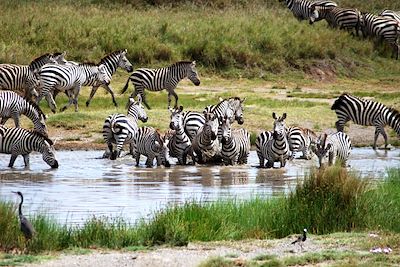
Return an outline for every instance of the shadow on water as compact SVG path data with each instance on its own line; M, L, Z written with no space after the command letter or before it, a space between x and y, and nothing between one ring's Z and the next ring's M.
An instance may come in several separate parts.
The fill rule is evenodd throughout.
M14 169L7 168L9 155L0 154L0 199L18 202L16 198L10 191L23 191L25 198L25 212L42 212L54 217L62 223L79 224L93 215L100 216L122 216L132 221L142 217L146 217L152 212L172 203L181 203L192 200L211 201L228 198L247 199L257 196L272 196L289 192L310 168L317 166L317 160L295 160L288 162L285 169L261 169L254 167L258 165L258 159L254 150L250 154L248 166L180 166L174 165L170 168L144 168L144 158L141 167L134 167L134 161L129 156L113 161L98 158L103 151L58 151L57 156L61 166L57 169L53 170L43 162L40 154L31 154L31 168L24 169L22 157L18 158ZM385 151L381 150L374 151L369 148L354 148L349 161L351 168L359 173L364 177L371 177L378 179L384 177L386 170L391 167L398 167L400 162L400 150Z

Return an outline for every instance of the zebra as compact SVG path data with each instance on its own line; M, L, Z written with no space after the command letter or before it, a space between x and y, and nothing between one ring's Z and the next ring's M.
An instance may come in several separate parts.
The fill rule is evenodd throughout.
M170 167L170 164L168 160L168 144L169 140L163 138L159 131L151 127L144 126L138 129L136 133L134 138L133 145L135 153L136 162L136 166L139 166L140 159L140 155L143 155L147 157L146 163L145 163L147 167L152 167L153 165L154 158L156 158L157 166L161 166Z
M46 64L51 63L56 63L51 54L47 53L35 59L28 65L4 64L0 64L0 89L5 90L18 91L22 93L26 99L31 99L32 96L37 97L38 95L37 89L39 85L39 81L37 76L37 72Z
M137 121L140 120L143 122L147 122L148 118L141 101L140 95L137 102L133 98L129 98L129 105L127 115L121 114L112 114L107 117L103 125L103 137L107 145L107 149L102 158L106 158L110 157L111 160L115 160L119 156L122 149L123 145L130 144L130 152L133 157L134 153L132 144L136 133L138 128ZM113 150L113 144L116 144L116 150Z
M398 12L390 10L383 10L382 12L377 15L379 16L386 17L394 20L398 22L399 24L400 22L400 12Z
M329 165L335 164L337 160L340 160L343 167L345 167L350 154L351 148L351 143L350 139L347 134L342 132L338 132L328 135L325 133L320 136L317 141L315 146L312 146L313 152L318 156L320 168L324 165L324 160L327 156Z
M242 128L238 129L231 129L230 118L226 116L222 121L221 127L222 131L222 141L221 139L222 146L220 154L225 165L247 164L248 156L250 152L250 135L247 130Z
M203 126L199 129L196 135L192 141L192 145L195 156L195 161L201 163L205 163L209 161L219 154L220 150L219 142L217 137L218 129L219 124L217 116L213 113L205 113L204 111L205 122Z
M72 90L68 104L62 107L60 111L64 111L72 104L74 104L76 113L78 110L78 97L81 87L94 84L96 82L109 84L110 78L106 70L106 66L104 64L98 65L91 63L82 63L77 66L73 65L45 65L39 72L41 86L41 90L36 102L39 103L44 96L45 96L52 112L55 113L56 109L56 104L52 95L52 90L58 90L63 91Z
M171 116L170 129L173 130L170 137L168 145L169 151L169 155L178 159L178 163L181 165L186 165L187 159L187 155L189 155L193 158L193 151L191 142L188 136L184 130L184 116L182 112L183 110L183 106L180 106L179 109L170 109Z
M309 19L311 15L310 8L313 5L317 6L336 7L337 5L335 2L327 0L316 1L300 0L280 0L280 2L285 1L287 6L292 12L295 17L300 21Z
M184 129L191 142L193 140L197 133L200 128L204 125L205 121L204 113L195 111L188 111L183 113L183 119Z
M370 100L359 98L350 94L344 93L335 101L330 110L334 110L338 118L336 122L336 130L343 133L345 123L351 120L356 124L367 126L375 126L375 134L374 138L373 149L376 149L376 145L379 134L381 134L385 141L385 148L387 148L388 142L387 134L384 129L385 124L391 126L400 138L400 114L396 109L386 106L381 103Z
M288 140L287 139L286 128L284 120L285 120L287 116L284 112L282 117L277 117L275 113L271 113L274 120L274 124L272 138L265 142L264 145L258 153L262 155L263 159L267 159L266 168L273 168L274 162L279 161L280 163L280 168L284 167L287 159L291 157ZM260 167L263 167L263 160L260 159Z
M313 5L310 8L311 15L309 21L311 25L316 21L321 19L325 19L330 27L334 28L338 27L341 29L351 30L354 29L357 36L359 32L362 18L361 12L356 9L347 8L319 6Z
M39 106L32 102L23 98L15 92L11 91L2 91L0 94L0 114L1 120L0 124L4 125L10 117L14 119L15 127L20 127L20 123L19 119L22 114L26 115L34 124L34 129L39 132L45 136L48 136L47 129L45 122L46 118L45 114L42 111Z
M8 167L13 167L16 159L18 155L22 155L24 160L25 167L29 167L29 155L32 151L36 151L41 153L44 161L52 168L58 168L59 164L55 156L54 143L47 137L38 132L34 131L30 131L23 128L8 128L0 125L0 153L11 154L11 158Z
M174 96L175 100L174 108L178 108L178 97L175 91L176 86L183 78L187 77L196 86L200 85L200 82L197 71L195 67L196 65L195 61L179 61L167 67L156 69L141 68L136 70L131 74L121 92L124 93L128 88L130 80L134 86L134 91L131 95L131 97L135 97L136 95L140 94L143 100L144 105L149 109L151 108L147 103L144 90L147 89L151 91L159 91L166 89L168 93L168 108L170 108L171 96Z
M360 22L364 37L369 36L374 36L379 37L380 40L384 40L393 47L392 58L394 54L397 61L399 54L399 46L398 39L400 32L400 28L398 22L390 18L381 16L377 16L373 14L369 13L362 13L362 18Z
M260 168L264 168L265 167L266 151L266 145L269 140L273 139L273 131L262 131L257 137L255 143L257 155L259 159L259 166Z
M307 128L305 128L294 126L290 126L286 131L290 150L292 154L292 156L295 156L293 152L302 151L303 156L300 158L310 160L312 156L311 149L311 144L316 142L317 138L317 135L311 130Z
M244 109L242 104L246 99L247 98L241 99L238 97L230 97L232 98L225 99L219 98L220 102L219 103L215 105L211 105L207 106L204 110L204 112L209 113L214 113L220 121L227 115L229 119L232 124L235 119L240 125L244 123L243 112Z

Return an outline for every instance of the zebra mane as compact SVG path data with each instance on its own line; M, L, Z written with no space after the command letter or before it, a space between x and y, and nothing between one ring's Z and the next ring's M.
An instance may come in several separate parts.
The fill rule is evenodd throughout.
M63 52L56 52L52 54L54 56L52 57L56 57L59 56L63 54Z
M99 64L97 65L103 64L105 61L105 59L118 55L119 55L127 50L125 49L120 49L122 50L118 50L110 53L105 56L101 59Z
M50 144L50 145L54 145L54 142L46 136L43 134L37 131L33 130L29 130L29 132L36 136L40 138L42 138Z
M193 62L191 61L180 61L173 63L171 66L171 67L176 66L190 64Z
M400 116L400 112L396 109L392 107L387 108L389 109L389 111L394 115L392 116L399 117Z
M82 62L84 63L79 63L78 66L99 66L95 63L91 62Z
M31 65L37 62L39 62L45 58L47 57L50 58L51 56L51 54L49 53L45 53L47 54L44 54L38 57L31 61L32 62L28 65Z

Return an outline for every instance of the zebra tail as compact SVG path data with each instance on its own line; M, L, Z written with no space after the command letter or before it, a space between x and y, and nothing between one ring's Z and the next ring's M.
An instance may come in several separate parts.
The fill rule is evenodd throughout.
M112 121L110 127L111 131L115 134L118 132L116 128L117 128L118 124L118 122L116 121Z
M129 87L130 77L127 79L127 81L125 85L121 91L121 94L124 94L128 88Z
M345 95L346 94L343 94L336 100L335 101L331 107L331 110L335 110L340 108L342 106Z

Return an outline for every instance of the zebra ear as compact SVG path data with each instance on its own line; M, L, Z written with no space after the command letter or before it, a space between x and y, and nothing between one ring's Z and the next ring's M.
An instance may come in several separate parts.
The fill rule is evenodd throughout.
M194 67L195 65L196 67L196 61L192 61L191 65Z
M243 103L246 99L246 97L244 97L241 101L240 99L240 103Z
M221 97L219 97L219 101L221 102L225 100Z
M173 113L173 108L169 107L168 110L169 108L170 113Z
M277 119L276 114L274 111L272 114L273 119L277 120L275 119Z
M182 112L183 111L183 107L182 104L179 108L179 112Z
M135 102L134 98L130 97L129 98L129 104L133 104Z
M142 103L142 96L139 94L138 93L137 99L138 103Z
M284 112L282 118L281 116L281 121L285 120L287 116L286 112L285 114Z

